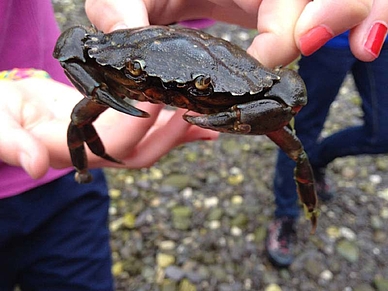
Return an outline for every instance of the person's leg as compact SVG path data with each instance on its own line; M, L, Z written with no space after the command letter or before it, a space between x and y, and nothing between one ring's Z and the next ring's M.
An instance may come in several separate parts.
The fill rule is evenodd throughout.
M356 85L362 99L362 104L364 124L360 126L351 127L340 131L326 138L315 148L312 162L320 167L324 167L336 158L351 155L388 153L388 120L387 116L388 106L388 73L387 69L388 63L388 44L383 47L379 58L372 62L368 63L357 61L353 67L352 71Z
M331 104L335 98L344 79L354 60L351 56L351 51L326 48L324 47L311 56L302 58L299 63L299 73L305 82L308 96L308 103L298 114L295 118L295 126L296 134L301 141L311 161L311 153L316 144L322 129ZM297 196L293 172L296 164L281 151L279 151L275 172L274 189L276 206L275 217L287 216L296 218L299 213L299 207L297 204Z
M109 199L105 180L101 171L94 170L94 183L80 185L74 181L73 173L23 194L19 197L24 205L24 211L19 222L19 226L22 230L8 245L8 250L13 252L14 257L9 259L18 271L17 282L23 290L113 290L113 280L111 272L111 256L109 244L108 215Z
M295 119L295 130L307 153L314 147L322 129L331 104L335 98L347 72L350 68L352 61L349 57L349 53L342 50L329 49L324 47L311 56L302 58L299 63L299 73L305 82L308 95L308 103L299 113ZM275 220L269 225L266 242L266 249L270 260L276 265L282 267L286 267L293 262L292 243L295 232L294 227L295 221L299 214L298 197L294 177L294 172L295 164L284 152L279 151L276 166L274 182L274 188L276 208L275 213Z
M17 282L18 268L19 263L17 257L16 259L15 245L20 243L20 224L23 224L19 200L19 194L18 196L0 199L0 290L9 291L13 291Z

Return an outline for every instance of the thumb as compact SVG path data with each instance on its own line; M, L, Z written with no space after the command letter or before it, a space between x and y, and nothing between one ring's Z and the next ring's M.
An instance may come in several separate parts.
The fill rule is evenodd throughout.
M22 127L20 125L12 116L6 112L3 112L0 116L0 135L0 159L6 163L16 166L20 166L34 179L42 177L47 171L49 167L49 155L47 150L43 144Z

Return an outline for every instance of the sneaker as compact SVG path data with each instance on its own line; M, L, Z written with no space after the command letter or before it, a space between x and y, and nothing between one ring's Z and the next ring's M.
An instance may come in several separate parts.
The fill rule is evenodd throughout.
M288 267L293 262L294 258L292 251L292 247L296 240L296 233L294 227L296 221L292 218L286 217L277 218L271 222L268 228L267 236L265 244L267 254L271 263L278 267Z
M318 168L313 170L315 180L315 184L318 198L322 201L327 201L331 200L335 196L335 192L333 191L332 186L328 183L326 178L325 175L325 168Z

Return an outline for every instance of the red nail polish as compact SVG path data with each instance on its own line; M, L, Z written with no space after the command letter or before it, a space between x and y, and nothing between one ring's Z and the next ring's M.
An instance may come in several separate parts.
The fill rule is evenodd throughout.
M332 33L331 29L326 26L321 25L314 28L313 28L305 34L300 38L300 49L303 55L307 56L310 55L320 48L323 45L334 36L333 31Z
M364 45L365 49L369 52L375 57L377 58L379 54L387 34L387 27L384 23L380 22L375 22L372 26L367 37L366 41Z

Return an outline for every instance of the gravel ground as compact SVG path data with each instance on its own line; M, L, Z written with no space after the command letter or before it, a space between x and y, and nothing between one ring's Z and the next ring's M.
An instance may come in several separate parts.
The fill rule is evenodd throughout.
M266 227L273 215L274 205L272 190L273 171L277 147L264 136L236 136L224 134L216 142L196 142L182 146L172 151L151 168L133 171L107 169L112 200L110 211L111 242L114 262L113 267L117 290L137 290L184 291L207 290L227 291L254 290L278 291L295 290L336 290L351 291L388 290L388 184L388 160L387 155L350 157L335 160L328 168L328 174L339 193L334 200L320 205L321 214L316 234L309 236L310 222L301 217L297 230L298 240L296 248L296 259L289 269L276 269L267 260L264 250L264 242ZM333 104L323 135L327 135L344 127L361 123L360 99L350 76L345 81L337 99ZM72 0L64 1L54 0L58 20L63 28L69 23L87 23L82 15L83 1ZM218 24L207 30L213 34L225 38L246 48L255 32L223 24Z

